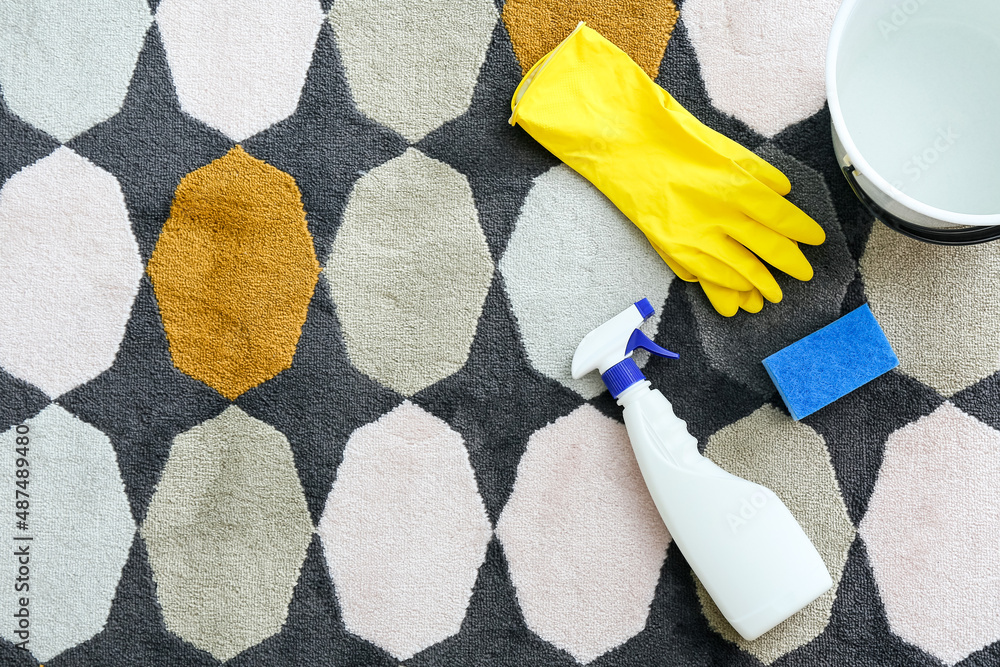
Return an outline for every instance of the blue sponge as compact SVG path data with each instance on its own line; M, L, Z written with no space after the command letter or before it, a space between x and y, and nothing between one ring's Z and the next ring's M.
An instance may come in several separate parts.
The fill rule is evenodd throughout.
M818 410L897 366L899 362L882 330L866 304L816 332L794 343L763 360L764 365L794 419L798 420Z

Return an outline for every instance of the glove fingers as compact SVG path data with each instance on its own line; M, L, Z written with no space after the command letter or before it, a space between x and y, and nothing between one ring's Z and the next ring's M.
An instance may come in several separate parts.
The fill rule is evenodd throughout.
M674 273L677 277L686 282L697 282L699 278L679 264L657 246L655 244L651 244L662 259Z
M735 287L740 291L749 291L751 287L758 289L766 300L776 303L780 301L782 297L781 289L771 274L757 256L740 243L727 236L714 245L713 250L716 261L730 270L736 272L751 284L747 287ZM698 272L699 278L715 282L723 286L733 287L734 285L718 280L706 272Z
M764 301L763 297L759 290L753 289L746 292L740 292L740 308L750 313L756 313L762 310Z
M737 144L743 150L743 154L731 156L736 163L762 183L778 194L783 196L788 194L791 189L791 184L788 178L778 169L752 152Z
M741 308L750 313L759 313L763 306L763 297L757 288L742 292L723 287L710 282L702 280L700 284L706 296L717 312L726 317L730 317L736 314L737 310Z
M688 282L699 282L705 294L717 312L727 317L732 317L739 307L751 313L758 313L763 308L763 297L757 289L752 288L748 291L740 291L730 288L721 286L705 280L700 280L663 251L654 245L656 251L678 277Z
M755 286L739 269L717 258L707 254L695 248L685 247L680 247L671 251L670 255L673 261L690 273L697 276L698 281L706 280L720 286L737 291L748 291ZM726 237L725 241L739 247L757 263L766 274L768 272L751 253L734 241Z
M793 240L812 245L819 245L825 241L825 233L821 226L799 208L783 197L777 195L775 191L758 182L751 182L743 187L749 188L737 200L743 202L743 212L760 223Z
M751 219L746 219L744 224L734 225L728 231L730 236L753 252L767 263L799 280L808 281L813 277L813 269L795 241Z
M700 284L707 298L718 313L726 317L730 317L734 316L740 307L741 297L743 293L729 288L722 287L708 281L700 281Z

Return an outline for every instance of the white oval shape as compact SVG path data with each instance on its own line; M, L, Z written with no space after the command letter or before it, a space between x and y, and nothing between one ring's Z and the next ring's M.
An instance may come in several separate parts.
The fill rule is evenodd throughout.
M525 200L505 252L499 264L528 356L535 369L589 399L599 394L605 389L597 372L575 380L571 374L571 361L576 348L585 335L639 299L648 298L657 312L640 327L651 338L655 336L662 308L674 275L641 233L600 191L566 165L559 165L537 177ZM641 367L649 358L642 350L634 357Z
M894 432L887 440L882 463L866 514L859 526L890 627L899 636L950 665L1000 639L1000 587L995 585L1000 575L1000 485L1000 433L947 402L932 413Z
M144 36L152 20L145 0L18 0L0 3L0 80L6 105L20 118L64 142L117 113L121 109L143 42Z
M29 432L20 434L15 427L0 436L0 481L9 494L12 509L16 501L27 501L25 529L18 528L13 514L0 523L0 538L5 546L0 552L0 572L10 587L0 598L0 634L14 644L24 640L12 634L21 596L29 600L29 650L42 663L94 636L104 627L134 536L134 524L112 444L106 435L54 404L24 423ZM21 576L29 587L18 593L14 587L16 577ZM28 465L18 466L18 458L24 458ZM14 497L21 490L27 497Z
M519 602L528 626L541 637L572 654L579 662L588 663L644 629L670 537L647 491L624 428L587 403L570 414L535 432L529 439L510 498L497 523L497 535L502 542Z
M825 58L826 44L840 0L772 0L737 2L725 0L690 0L684 4L682 16L700 65L706 88L714 106L736 117L765 136L773 136L791 124L805 119L819 111L826 100L825 81Z
M492 533L462 438L444 422L407 401L376 421L360 428L349 439L318 529L347 629L403 660L459 631Z
M64 146L13 175L0 190L0 366L8 372L31 383L54 398L91 379L111 366L123 337L143 269L122 192L115 177Z
M242 141L292 114L297 107L323 16L317 0L257 0L253 2L238 0L161 0L156 16L178 98L184 111L224 133L234 141Z

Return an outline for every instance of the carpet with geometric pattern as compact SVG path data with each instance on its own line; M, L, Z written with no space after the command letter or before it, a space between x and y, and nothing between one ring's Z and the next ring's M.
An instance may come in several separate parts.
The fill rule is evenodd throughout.
M1000 246L937 247L910 240L873 221L849 190L833 154L823 81L825 45L838 1L624 0L6 0L0 3L0 577L0 664L84 666L464 665L637 667L651 665L1000 665ZM619 45L696 117L777 165L792 180L790 199L825 227L826 243L802 248L816 272L808 283L777 275L785 297L758 314L721 318L696 286L677 280L634 226L592 186L509 122L511 95L526 70L581 20ZM616 405L596 376L573 380L569 360L584 334L643 296L657 309L647 332L681 358L643 360L646 375L671 401L707 456L729 471L772 488L796 516L824 559L836 585L807 608L756 641L745 641L723 620L666 531L645 488ZM760 360L867 302L899 355L900 367L799 422L791 419Z

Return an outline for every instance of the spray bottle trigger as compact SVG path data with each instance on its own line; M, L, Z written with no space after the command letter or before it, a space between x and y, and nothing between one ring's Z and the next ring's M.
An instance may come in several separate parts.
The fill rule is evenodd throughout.
M640 329L635 329L630 337L625 350L625 354L628 355L636 349L640 348L658 356L675 359L679 358L679 355L660 346L651 340Z

